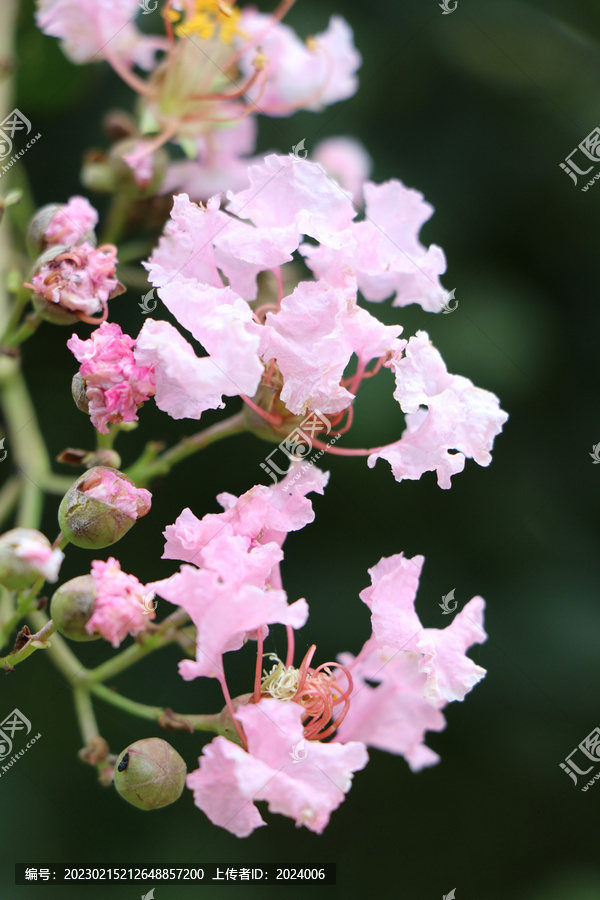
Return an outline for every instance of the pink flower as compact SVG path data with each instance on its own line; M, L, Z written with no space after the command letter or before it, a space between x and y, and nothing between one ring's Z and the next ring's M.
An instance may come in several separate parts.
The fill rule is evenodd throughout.
M132 23L139 10L139 0L38 0L36 19L39 28L46 34L60 39L65 53L72 62L82 64L107 59L113 61L116 65L139 66L145 69L152 68L157 42L142 35Z
M179 573L148 586L166 600L185 609L196 626L197 632L196 661L184 660L179 663L179 673L186 681L199 677L215 677L223 681L222 653L240 649L247 636L256 636L257 629L262 629L263 636L268 633L267 625L275 623L285 624L297 629L304 625L308 616L308 607L304 598L288 605L286 592L276 589L263 589L252 584L240 583L229 575L226 555L229 548L225 546L219 573L208 569L197 569L187 565L182 566Z
M443 251L433 244L427 250L420 242L418 236L421 227L432 215L434 208L425 202L420 192L408 189L399 181L394 179L379 185L367 181L364 186L365 220L352 225L352 240L339 252L324 248L307 246L304 250L308 264L316 276L337 284L348 266L354 271L360 291L368 301L381 301L393 295L393 306L403 306L417 302L427 311L440 312L446 296L438 277L446 271L446 263Z
M276 359L284 380L281 399L293 414L302 414L307 410L318 410L325 414L338 413L350 405L355 396L342 385L343 376L353 354L357 355L360 364L365 366L372 360L388 353L398 343L395 339L402 330L400 326L385 326L356 304L356 290L349 287L334 288L324 282L301 282L290 296L283 299L278 313L268 313L261 337L261 354L265 360Z
M252 40L252 45L259 43L265 60L265 83L260 82L247 91L250 100L256 102L260 112L275 116L287 115L300 108L316 111L330 104L349 98L356 92L358 85L356 73L361 63L360 55L353 45L352 29L341 17L332 16L327 30L303 44L291 28L274 20L270 15L261 14L252 9L244 9L240 24L241 31ZM241 57L239 64L243 75L249 78L253 72L255 51L251 50ZM237 41L244 46L245 39Z
M353 138L347 137L333 137L320 142L316 145L312 154L314 161L320 163L327 173L335 179L343 189L349 191L352 195L353 202L359 206L363 203L363 186L372 169L372 162L371 158L362 144Z
M53 216L44 234L45 243L71 246L77 244L83 240L88 240L93 233L98 220L98 214L85 197L75 196L70 198L67 204L62 205Z
M499 407L499 401L494 393L475 387L468 378L449 374L439 353L430 342L427 333L420 331L405 344L391 362L396 378L395 396L406 415L406 431L398 441L373 453L368 460L369 467L373 467L377 459L382 458L390 462L396 480L417 479L426 471L436 471L439 487L450 488L452 475L463 470L466 458L472 458L481 466L489 466L494 439L509 416Z
M93 560L92 565L92 573L97 593L94 602L94 610L85 627L88 633L99 633L115 647L118 647L128 634L134 635L145 629L149 619L156 618L151 603L154 593L142 585L136 577L123 572L118 561L111 557L107 561Z
M88 496L98 500L120 511L130 518L136 520L147 514L151 507L151 493L145 489L138 489L129 481L122 477L118 472L105 467L96 467L88 480L79 486L79 490L83 492Z
M371 611L373 636L380 647L422 654L417 669L426 675L424 686L424 696L434 701L462 700L475 684L484 677L485 671L464 654L473 643L483 643L487 637L483 628L484 601L480 596L470 600L445 629L423 628L414 608L415 596L424 559L420 555L409 560L402 553L389 557L384 557L369 572L373 584L361 592L360 596Z
M323 493L329 476L314 466L295 480L290 477L269 487L257 485L238 498L228 493L219 493L217 500L225 511L217 514L208 513L200 520L188 509L184 510L173 525L167 527L164 533L166 540L163 558L180 560L201 565L204 554L212 541L220 535L231 535L240 536L248 540L251 546L258 544L267 545L273 542L281 548L289 531L298 530L311 523L315 516L311 501L305 496L310 492Z
M89 339L84 341L74 334L66 343L80 364L79 374L85 380L86 392L92 422L99 432L108 434L109 424L136 421L138 408L155 393L155 389L152 366L137 366L133 352L135 341L123 332L118 324L104 322L94 331Z
M225 828L239 837L244 837L265 823L253 801L267 800L270 812L284 814L313 832L321 833L327 825L331 814L342 802L351 785L353 773L363 768L369 759L363 743L354 742L346 744L310 742L306 757L295 765L292 750L303 742L302 707L294 703L283 703L276 700L263 699L257 704L239 708L236 715L243 727L248 743L248 752L223 737L217 737L203 749L198 769L187 776L186 784L193 791L195 803L213 823Z
M42 264L32 280L31 288L47 302L58 305L66 311L77 314L79 318L91 317L99 313L106 315L107 303L109 298L120 292L120 286L116 274L116 259L117 249L112 245L104 245L96 249L86 241L59 254L53 259Z

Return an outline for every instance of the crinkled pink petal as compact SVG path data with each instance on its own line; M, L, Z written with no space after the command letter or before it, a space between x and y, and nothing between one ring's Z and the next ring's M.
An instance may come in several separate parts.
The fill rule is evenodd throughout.
M367 312L357 306L352 288L335 288L324 282L302 281L291 294L282 300L280 309L276 314L269 313L261 333L261 354L266 362L272 358L276 359L284 381L281 398L291 412L297 414L317 409L325 414L340 412L350 404L354 395L339 383L354 352L366 363L374 357L386 353L393 347L395 338L401 331L401 327L385 326Z
M336 732L335 741L357 740L384 751L401 755L405 758L414 772L439 762L439 756L424 744L425 731L443 731L446 722L438 706L424 696L425 675L419 668L420 655L379 646L370 640L356 659L350 654L340 654L339 661L349 669L353 679L354 687L349 711Z
M298 763L293 762L293 747L303 742L302 707L294 703L263 698L258 704L239 708L237 714L248 740L248 752L222 737L216 737L202 752L199 769L187 775L186 784L194 792L194 802L213 822L242 838L264 823L252 801L267 800L270 812L284 814L313 832L321 833L328 823L332 812L340 805L351 786L353 773L363 768L369 760L363 743L353 742L348 744L307 742L307 756Z
M122 157L125 162L131 169L136 183L139 188L143 190L147 188L154 176L154 162L152 152L152 142L145 140L139 140L131 151Z
M86 495L105 503L116 508L134 520L147 514L151 507L151 493L144 488L139 489L115 472L103 468L90 486L84 484Z
M399 441L371 455L367 462L371 468L379 457L390 461L396 480L420 478L425 471L436 470L440 487L448 489L451 485L451 476L463 469L465 457L472 458L481 466L489 466L494 439L509 416L499 407L499 399L491 392L475 387L469 379L448 373L440 354L433 346L425 332L420 331L404 346L404 355L398 354L392 362L396 377L395 397L406 414L406 430Z
M143 586L135 576L124 573L121 569L120 564L115 558L110 557L107 561L92 561L92 574L97 592L94 604L94 610L85 627L88 633L99 633L115 647L118 647L128 634L134 635L145 629L149 620L156 617L151 605L154 594L150 588Z
M483 623L484 600L480 597L475 597L470 600L445 629L424 628L415 642L423 656L419 669L428 676L425 688L425 696L435 700L463 700L465 695L485 676L486 670L475 664L464 652L474 643L484 643L487 638Z
M86 198L79 196L74 196L54 214L49 225L46 230L44 236L47 244L58 244L70 246L77 243L93 234L94 229L98 221L98 214Z
M352 137L333 137L320 142L315 146L312 156L314 161L320 163L326 172L338 182L343 189L350 192L354 203L360 206L363 200L363 186L370 174L372 167L372 160L363 145Z
M119 283L116 277L116 248L109 244L97 249L86 241L61 253L52 261L43 264L32 278L33 289L48 301L59 304L66 310L92 316L103 310L108 299Z
M244 219L250 219L256 226L271 230L295 228L298 236L296 247L302 234L313 237L324 245L339 248L344 246L350 239L350 227L355 211L350 199L317 163L285 156L269 155L261 165L251 166L248 171L251 188L228 196L227 210Z
M374 637L381 646L392 646L398 649L404 649L423 628L415 610L414 605L419 583L424 557L419 555L410 559L400 553L389 557L384 557L373 567L368 570L371 580L371 586L364 589L360 594L360 599L371 609L371 618Z
M263 76L255 86L249 88L247 92L250 99L258 103L260 111L271 116L288 115L300 107L316 111L328 105L352 96L358 88L356 73L361 63L361 58L353 43L352 31L347 23L338 16L332 17L326 31L312 38L309 45L302 43L290 26L274 21L271 16L258 13L252 9L244 9L240 23L241 31L253 40L253 48L242 55L239 65L244 76L248 78L254 73L255 46L258 41L267 61Z
M199 419L207 409L219 409L224 407L223 395L234 395L240 393L241 386L235 383L210 357L198 358L191 346L172 325L163 321L147 320L136 340L135 359L138 364L153 366L156 389L155 399L158 407L175 419L188 418Z
M311 501L305 495L311 492L322 493L330 475L313 466L307 473L299 471L300 466L292 467L292 475L273 486L256 485L238 498L230 493L220 493L216 498L224 510L222 514L207 513L200 521L189 509L184 509L173 525L167 526L164 535L166 540L163 559L175 559L200 565L206 548L220 535L239 535L253 543L269 545L273 542L281 548L289 531L296 531L311 523L315 516Z
M172 282L159 289L159 294L168 309L206 350L212 363L222 375L222 393L231 396L238 394L255 394L264 370L258 354L260 328L253 320L252 311L247 303L228 287L215 288L191 282Z
M373 584L361 592L360 596L370 609L374 640L381 646L401 651L411 651L422 655L417 668L427 676L424 688L424 696L435 701L463 700L464 696L484 675L485 671L466 656L465 651L474 643L482 643L487 639L483 626L484 601L479 597L473 598L445 629L423 628L414 608L414 603L424 557L418 556L410 560L401 553L380 560L369 572Z
M194 279L202 284L223 287L214 256L213 241L215 237L230 221L230 217L220 210L220 195L210 198L205 206L191 203L187 194L179 194L173 198L173 207L162 237L147 263L143 263L149 274L149 280L155 287L160 287L176 279Z
M263 590L254 585L223 581L215 572L184 565L176 575L148 586L166 600L185 609L189 614L197 629L197 661L183 660L179 666L180 675L187 681L200 676L222 678L221 656L224 652L240 649L248 633L270 624L279 623L298 628L305 624L308 614L308 607L305 600L301 599L289 605L285 591L275 589Z
M38 0L36 19L38 25L44 33L60 39L65 53L72 62L82 64L98 61L114 56L127 65L136 65L149 70L153 65L156 49L156 42L140 33L133 23L140 6L139 0Z
M137 366L132 348L136 345L134 339L123 333L117 324L104 322L92 334L89 340L81 340L75 333L66 344L81 364L79 373L85 380L87 401L92 422L101 433L107 433L109 424L138 420L137 408L154 394L155 388L152 366Z
M446 262L442 249L432 244L427 250L420 242L418 236L422 226L431 216L433 209L418 191L408 189L399 181L391 180L379 185L367 181L363 187L366 205L364 221L352 224L352 241L340 250L306 246L302 248L309 266L316 276L337 284L346 268L350 268L354 273L361 293L368 301L381 301L393 295L393 305L400 306L418 302L426 311L438 312L442 309L446 296L438 277L446 271Z

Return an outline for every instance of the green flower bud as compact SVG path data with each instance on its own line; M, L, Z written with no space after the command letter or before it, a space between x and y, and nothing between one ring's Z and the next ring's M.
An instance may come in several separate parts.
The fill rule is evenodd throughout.
M64 555L60 549L53 549L47 538L37 530L18 527L7 532L0 536L0 584L13 590L23 590L31 586L41 577L50 582L56 582Z
M100 639L101 635L97 633L88 633L85 629L85 625L92 615L94 610L94 602L97 593L94 580L90 574L76 577L67 582L57 589L52 598L50 610L51 617L59 632L64 636L75 641L87 641Z
M148 810L161 808L174 802L180 797L184 787L187 772L185 762L172 746L161 738L148 738L137 741L121 753L115 766L114 775L115 786L120 796L139 809Z
M109 152L108 157L117 191L131 195L135 198L142 199L153 196L159 189L163 181L169 161L168 155L161 147L151 154L151 176L147 184L141 185L137 181L133 170L123 157L136 149L140 142L138 138L128 138L115 144Z
M104 466L95 466L79 477L65 495L60 505L58 518L62 534L74 545L89 549L100 549L111 545L122 538L138 519L149 511L151 504L151 493L144 489L137 489L131 480L120 471Z
M71 388L73 398L78 409L87 414L89 414L89 402L87 396L87 386L85 380L81 374L77 373L73 376Z

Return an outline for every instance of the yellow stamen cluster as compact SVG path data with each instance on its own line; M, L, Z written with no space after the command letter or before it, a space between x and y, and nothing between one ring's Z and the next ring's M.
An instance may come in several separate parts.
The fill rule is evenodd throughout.
M209 40L216 37L226 44L230 44L235 36L243 34L238 27L240 16L240 10L222 0L196 0L193 14L181 20L181 14L171 8L168 13L168 18L173 22L177 22L176 33L180 36L196 35L203 40Z
M270 658L276 661L270 673L264 672L264 676L261 684L261 693L267 693L276 699L283 700L291 700L296 694L299 684L299 670L291 666L286 668L282 662L274 654L269 654Z

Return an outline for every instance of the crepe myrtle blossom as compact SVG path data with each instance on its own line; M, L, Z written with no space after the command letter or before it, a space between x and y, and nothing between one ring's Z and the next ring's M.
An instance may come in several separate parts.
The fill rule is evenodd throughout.
M66 249L62 247L51 247L37 260L31 282L24 285L34 291L33 301L40 313L51 321L67 324L78 320L97 325L106 319L108 314L107 302L125 291L116 276L117 248L109 243L96 248L86 240L77 245Z
M354 47L351 29L341 17L333 16L326 31L302 42L290 28L280 22L295 0L283 0L271 15L217 0L167 0L162 7L165 37L147 37L133 23L140 6L138 0L38 0L37 24L47 34L60 38L67 56L77 64L105 59L141 99L140 120L144 133L156 136L130 161L138 172L142 153L149 154L170 140L178 141L190 157L197 153L196 140L224 124L255 113L279 116L301 109L317 110L353 95L357 89L356 72L362 60ZM133 71L136 65L150 72L146 80Z
M313 440L314 447L343 455L367 455L371 467L379 457L389 461L396 480L420 478L425 471L437 471L439 486L449 488L451 475L462 470L466 457L488 466L493 442L507 418L494 394L475 387L466 377L450 375L424 331L409 339L401 339L402 326L386 326L358 303L358 294L374 303L393 296L395 306L418 302L427 312L442 310L445 294L438 278L446 267L441 249L421 246L417 233L433 210L418 193L393 180L381 185L365 183L365 218L356 222L357 211L349 195L315 162L273 155L248 169L250 188L228 195L224 210L217 194L204 205L193 204L185 193L175 197L169 222L145 268L167 308L208 354L198 359L192 345L168 322L147 320L136 341L135 358L140 366L155 366L156 404L174 418L199 418L205 410L224 407L224 396L241 396L247 405L247 425L263 437L280 442L313 410L329 417L336 437L352 427L352 403L362 382L386 366L396 377L395 397L407 419L401 439L381 448L349 449ZM302 258L317 277L301 280L299 262Z
M75 333L66 343L80 364L79 373L74 377L73 394L79 393L78 405L89 413L92 422L99 432L108 433L110 424L138 421L137 409L153 395L155 390L152 367L140 366L136 364L133 352L135 341L130 336L123 333L119 324L104 322L92 334L88 340L81 340Z
M202 750L198 769L188 776L187 786L192 789L196 805L215 823L242 837L264 824L252 800L267 800L270 810L292 817L296 823L320 833L350 787L353 772L365 767L369 745L404 757L414 771L438 762L438 756L424 744L426 732L444 729L443 707L453 700L461 700L486 672L465 655L471 644L484 642L482 598L473 598L445 629L423 628L414 607L423 557L406 558L402 553L383 559L370 570L371 585L360 594L371 612L372 633L357 657L342 653L337 660L315 664L317 646L311 645L298 667L294 666L294 631L306 624L309 609L304 599L288 604L278 569L286 534L310 522L314 515L307 493L323 490L328 477L315 468L268 487L258 485L240 497L219 495L224 512L197 519L188 508L166 531L165 558L186 560L176 575L146 587L188 612L197 630L196 661L185 659L178 665L182 678L215 677L223 687L230 738L220 735ZM231 698L224 671L223 654L238 649L248 640L256 640L257 653L252 692ZM270 626L286 624L288 643L285 661L263 650ZM293 748L301 744L306 752L294 758Z
M84 628L88 634L98 633L111 643L114 648L118 647L127 635L136 635L147 627L148 620L156 617L150 602L154 596L153 592L144 587L135 576L123 572L119 562L112 556L106 561L94 560L90 568L96 591L93 612Z

